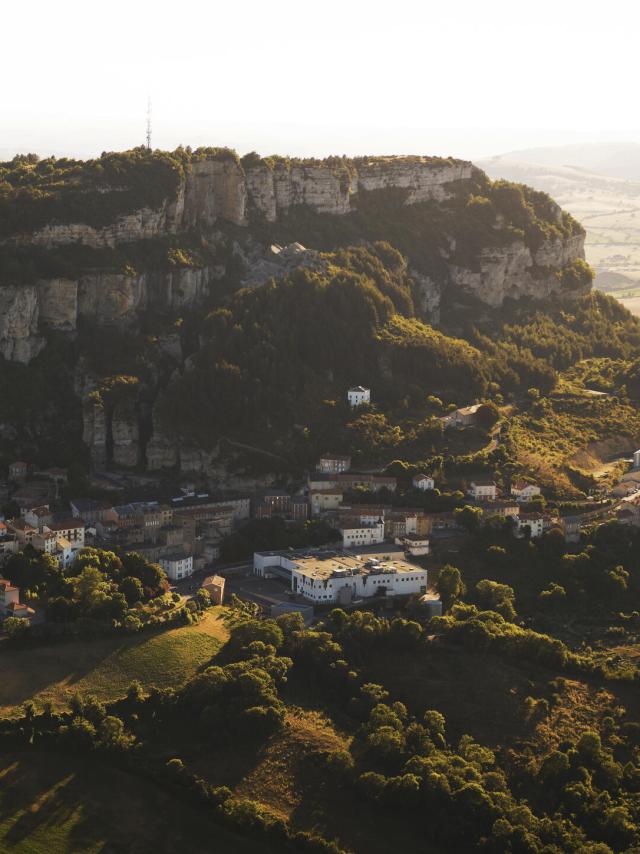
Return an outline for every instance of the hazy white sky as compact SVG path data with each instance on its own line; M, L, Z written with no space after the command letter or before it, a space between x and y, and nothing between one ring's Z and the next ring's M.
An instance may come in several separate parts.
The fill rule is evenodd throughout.
M639 3L635 0L421 0L333 0L209 1L117 0L30 0L29 4L2 3L0 69L0 157L19 150L87 155L143 143L147 92L153 97L153 147L172 148L178 144L221 145L268 154L439 153L478 157L527 146L593 140L640 140L637 100Z

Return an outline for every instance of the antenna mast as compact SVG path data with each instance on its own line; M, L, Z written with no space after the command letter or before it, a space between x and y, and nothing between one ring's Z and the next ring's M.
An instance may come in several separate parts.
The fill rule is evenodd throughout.
M146 137L146 146L148 150L151 150L152 126L151 119L152 105L150 96L148 96L147 109Z

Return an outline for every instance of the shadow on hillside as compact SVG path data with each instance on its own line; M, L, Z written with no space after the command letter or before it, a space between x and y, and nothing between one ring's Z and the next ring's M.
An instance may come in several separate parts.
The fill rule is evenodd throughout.
M0 779L3 791L0 807L0 824L13 820L5 835L0 841L0 847L6 844L7 850L22 843L38 831L56 830L69 823L70 850L79 850L102 842L95 826L95 816L84 810L84 801L86 794L86 783L67 767L60 767L60 757L45 757L37 763L37 770L31 767L26 759L21 756L12 761L0 756Z
M143 644L157 633L143 633L132 636L117 635L89 640L77 639L52 644L19 649L9 648L3 643L0 648L0 671L3 675L0 684L0 709L20 705L40 693L57 685L67 689L70 695L74 693L74 686L86 677L109 657L119 651L133 649Z

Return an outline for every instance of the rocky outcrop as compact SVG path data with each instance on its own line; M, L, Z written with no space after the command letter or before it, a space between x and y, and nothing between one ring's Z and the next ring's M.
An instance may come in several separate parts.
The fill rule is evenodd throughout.
M452 195L451 185L469 179L472 174L472 164L464 161L447 161L441 162L425 159L416 163L416 158L386 157L388 158L373 158L358 166L357 189L369 191L390 188L400 188L408 191L404 204L414 204L430 200L443 201Z
M263 284L272 278L277 278L287 275L297 268L304 267L319 271L326 269L328 263L318 251L306 249L301 243L296 242L283 247L277 244L273 244L265 251L261 251L257 256L251 257L243 252L243 259L246 271L241 281L241 287L255 287Z
M194 228L211 229L220 219L242 227L248 225L253 215L272 223L296 205L307 205L320 213L344 215L356 207L358 192L396 187L407 191L405 205L433 199L441 201L449 197L455 183L471 178L473 167L470 162L432 158L400 158L387 157L333 163L323 162L314 163L279 161L272 165L267 161L259 161L245 168L235 159L193 160L173 199L166 199L158 209L145 208L117 217L115 221L102 227L94 227L84 223L51 223L35 232L9 237L0 243L48 248L72 244L101 248L179 233Z
M39 312L38 290L36 286L6 285L0 288L0 353L8 360L24 363L29 363L45 347L45 340L39 334Z
M177 445L155 429L146 449L146 458L147 468L151 471L157 471L173 469L179 464L179 453Z
M92 463L97 466L103 466L107 461L107 451L108 431L107 416L103 404L87 397L83 403L83 442L89 449Z
M246 182L248 210L273 223L295 205L306 205L320 213L343 215L357 207L358 192L397 188L407 190L404 204L413 204L433 199L441 201L452 195L451 187L457 182L469 179L472 174L472 164L465 161L441 161L428 158L387 157L333 165L278 162L271 168L263 161L246 169Z
M127 467L134 467L139 463L141 451L139 441L140 436L138 415L134 403L130 401L126 401L115 406L111 415L110 430L111 434L110 439L112 447L112 459L115 464Z
M434 325L438 325L440 321L440 308L442 293L440 285L432 278L413 269L409 272L416 283L421 314L428 322Z
M235 160L206 160L193 162L185 182L185 202L180 228L187 229L195 227L210 228L220 219L239 225L246 225L247 186L243 170Z
M94 227L84 223L50 223L43 228L30 234L23 234L6 239L0 242L19 246L32 245L44 248L50 248L72 244L87 246L93 248L114 248L119 244L160 237L175 233L182 227L184 207L184 185L179 190L175 199L167 200L157 209L143 208L128 214L118 216L114 222L102 227Z
M42 328L63 332L72 332L76 330L78 314L78 282L72 279L60 278L39 280L37 290L37 296L39 308L39 321Z
M72 333L76 331L80 319L86 319L100 326L125 328L134 326L143 312L149 309L176 310L195 307L206 298L213 272L208 268L185 268L165 273L147 273L135 276L109 272L97 272L86 275L77 280L59 278L39 280L35 285L0 285L0 352L7 360L28 363L46 346L43 334L49 331ZM165 342L167 353L180 354L180 340L173 334Z
M547 241L536 251L532 252L522 240L517 240L505 246L482 250L479 257L479 269L473 270L453 264L449 265L449 277L453 284L476 297L489 306L500 307L507 298L517 299L526 296L542 299L562 291L563 297L577 297L586 290L566 291L555 273L577 259L584 259L584 240L581 235L564 240L558 239Z

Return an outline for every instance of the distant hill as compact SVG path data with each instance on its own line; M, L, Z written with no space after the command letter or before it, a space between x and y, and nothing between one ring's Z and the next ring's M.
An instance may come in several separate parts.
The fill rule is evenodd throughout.
M640 144L629 142L612 142L610 143L597 143L577 144L526 149L505 153L501 158L506 160L541 164L553 167L567 166L592 172L605 176L640 182Z

